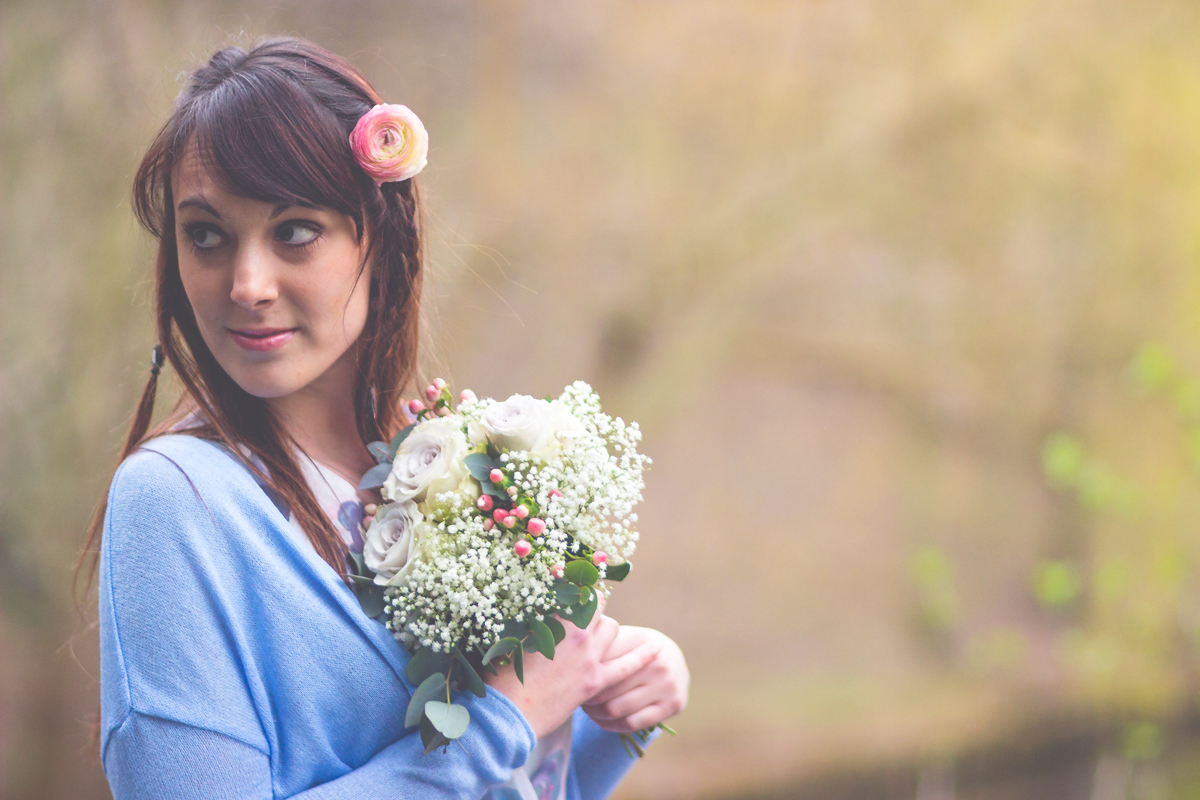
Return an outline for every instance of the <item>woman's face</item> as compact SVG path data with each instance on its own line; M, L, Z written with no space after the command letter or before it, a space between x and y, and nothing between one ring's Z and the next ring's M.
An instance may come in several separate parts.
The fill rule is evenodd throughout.
M324 208L288 207L230 194L208 176L195 156L189 152L172 171L180 275L203 339L222 368L248 393L266 399L281 398L305 388L340 382L351 386L355 364L354 344L363 330L368 310L370 268L359 272L367 243L358 241L352 218Z

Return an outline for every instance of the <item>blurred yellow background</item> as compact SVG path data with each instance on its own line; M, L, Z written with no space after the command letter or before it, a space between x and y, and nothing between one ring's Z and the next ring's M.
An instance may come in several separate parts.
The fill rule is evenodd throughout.
M487 395L555 393L576 377L594 383L610 412L641 421L651 457L637 568L610 604L618 620L661 628L680 642L693 668L692 705L621 788L622 798L1200 798L1200 6L1184 0L960 0L485 2L389 0L290 3L7 0L0 1L0 798L107 798L87 729L98 698L95 632L76 613L69 584L87 518L103 490L149 364L151 242L132 220L128 186L141 155L189 71L220 45L283 32L306 36L355 61L389 101L412 106L431 133L429 166L420 178L428 212L430 285L424 373Z

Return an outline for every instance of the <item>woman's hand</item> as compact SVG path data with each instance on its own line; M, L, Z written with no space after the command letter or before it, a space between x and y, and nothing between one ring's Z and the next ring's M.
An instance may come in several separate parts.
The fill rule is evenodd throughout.
M672 640L656 630L630 626L621 626L604 658L618 661L652 646L657 654L634 674L602 690L583 704L584 711L605 730L622 733L630 733L661 723L683 710L687 702L690 675L682 652Z
M572 623L563 621L568 634L556 647L553 661L537 653L524 653L523 685L518 679L511 664L499 669L497 675L485 676L486 683L502 693L520 709L539 738L556 729L566 721L577 707L609 686L618 685L637 673L654 660L662 646L661 641L648 639L624 648L619 654L613 654L612 648L621 628L616 621L598 612L587 629L580 629Z

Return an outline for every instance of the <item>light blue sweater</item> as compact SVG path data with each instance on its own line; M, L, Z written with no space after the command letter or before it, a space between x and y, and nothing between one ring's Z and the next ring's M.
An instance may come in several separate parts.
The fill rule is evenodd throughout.
M243 466L220 447L184 434L155 438L121 465L110 487L100 567L99 600L102 717L101 756L115 798L302 798L306 799L447 798L478 800L488 786L506 780L526 759L536 740L525 718L507 698L489 688L485 699L461 693L473 719L469 731L447 751L423 755L418 732L403 729L404 712L414 687L403 674L409 656L380 623L365 616L354 594L291 526ZM567 797L590 800L606 797L632 764L617 735L604 732L577 709Z

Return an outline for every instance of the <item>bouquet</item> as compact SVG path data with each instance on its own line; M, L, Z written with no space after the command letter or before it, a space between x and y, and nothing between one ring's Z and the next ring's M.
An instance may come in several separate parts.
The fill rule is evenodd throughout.
M467 707L453 701L455 690L485 696L484 671L511 663L522 682L524 653L538 652L550 659L566 632L562 621L585 628L596 614L600 595L609 592L602 580L621 581L628 575L637 541L635 503L640 502L647 457L638 453L639 425L603 414L597 394L584 382L575 382L556 399L515 395L500 403L463 390L455 407L445 382L439 379L426 388L426 402L414 400L408 405L416 420L390 441L368 445L379 464L363 477L359 489L379 488L385 502L369 512L363 555L355 558L352 580L369 616L379 616L412 656L405 673L417 688L406 711L405 726L419 726L426 754L463 735L471 721ZM640 754L649 730L623 740Z

